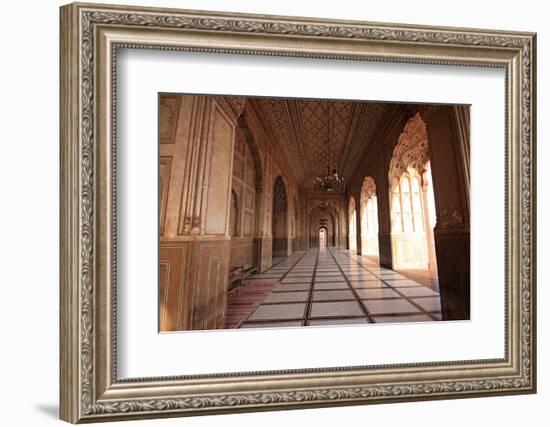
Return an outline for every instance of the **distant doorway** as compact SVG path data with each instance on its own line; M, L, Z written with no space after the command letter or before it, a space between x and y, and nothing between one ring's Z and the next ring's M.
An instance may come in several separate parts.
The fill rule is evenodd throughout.
M378 209L375 180L370 176L366 176L364 180L361 192L360 205L361 227L361 251L362 255L379 259L378 233Z
M322 249L326 248L327 244L327 230L323 227L319 229L319 245L320 249Z

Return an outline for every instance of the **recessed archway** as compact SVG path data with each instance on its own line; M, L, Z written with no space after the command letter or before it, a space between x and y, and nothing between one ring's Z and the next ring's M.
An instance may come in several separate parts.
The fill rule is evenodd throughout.
M308 226L309 242L308 247L311 248L319 247L320 244L319 239L319 232L320 228L326 228L326 246L336 246L339 236L339 227L338 229L339 220L338 213L335 207L329 204L322 203L313 207L310 212L308 218Z
M437 268L433 232L436 220L435 207L429 159L428 141L426 125L418 113L407 122L394 150L389 172L390 194L391 229L392 261L394 269L428 269L434 273Z
M328 233L326 228L325 227L321 227L320 229L319 227L319 248L321 249L325 249L327 245L327 239Z
M371 176L367 176L364 180L361 192L360 203L361 227L361 251L362 255L377 257L379 257L378 234L378 206L375 181Z
M282 177L278 176L275 180L273 190L272 228L272 257L286 257L288 253L287 213L288 202L287 197L287 192Z

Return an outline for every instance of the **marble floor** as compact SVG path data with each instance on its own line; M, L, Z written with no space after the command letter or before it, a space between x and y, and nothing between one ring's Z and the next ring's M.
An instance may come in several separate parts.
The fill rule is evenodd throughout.
M297 252L274 263L273 267L260 274L251 276L249 283L270 281L274 282L273 290L248 318L239 327L246 328L298 326L400 322L435 321L441 320L440 298L438 293L433 289L394 271L380 266L373 260L331 247Z

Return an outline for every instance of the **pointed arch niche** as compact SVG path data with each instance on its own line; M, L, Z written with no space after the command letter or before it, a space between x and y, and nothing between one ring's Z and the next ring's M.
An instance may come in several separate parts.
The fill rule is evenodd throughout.
M332 204L319 203L311 209L308 217L309 221L309 248L320 247L320 230L325 228L325 246L335 246L339 238L339 231L338 227L339 221L338 210Z
M357 223L356 204L354 196L350 196L348 207L348 217L349 221L348 226L349 250L357 253Z
M254 140L253 135L246 122L243 114L237 120L238 125L235 130L233 154L232 183L230 206L229 226L228 230L231 237L230 262L229 268L241 267L248 268L255 267L259 269L261 261L259 254L259 237L261 202L263 193L262 188L262 168L257 146Z
M328 235L327 228L323 226L324 227L320 227L319 232L319 248L322 249L326 248L327 244L327 237Z
M378 206L375 181L371 176L366 176L363 182L360 199L361 231L361 250L362 255L372 256L379 257L378 235Z
M275 179L273 193L272 229L272 257L286 257L288 253L287 214L288 201L287 198L287 193L284 182L281 176L279 176Z
M426 125L418 112L414 117L408 120L394 150L389 170L391 225L391 238L393 269L428 269L435 272L437 268L433 231L436 221L433 187L431 183L431 176L428 141Z

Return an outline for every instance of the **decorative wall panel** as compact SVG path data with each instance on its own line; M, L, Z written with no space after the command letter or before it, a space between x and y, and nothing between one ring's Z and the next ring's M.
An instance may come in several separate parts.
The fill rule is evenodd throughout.
M220 171L227 171L231 170L232 151L233 143L233 126L216 107L213 116L213 130L210 169L210 174L208 184L208 193L206 211L206 233L211 234L225 234L229 203L228 202L230 181L230 177L226 174L220 173Z
M165 156L161 156L159 166L159 195L160 199L159 204L160 209L159 216L159 221L160 235L162 236L164 233L164 225L165 219L168 200L168 196L171 172L172 157Z
M180 107L181 97L177 96L172 96L162 95L160 98L159 124L160 138L160 144L174 144Z

